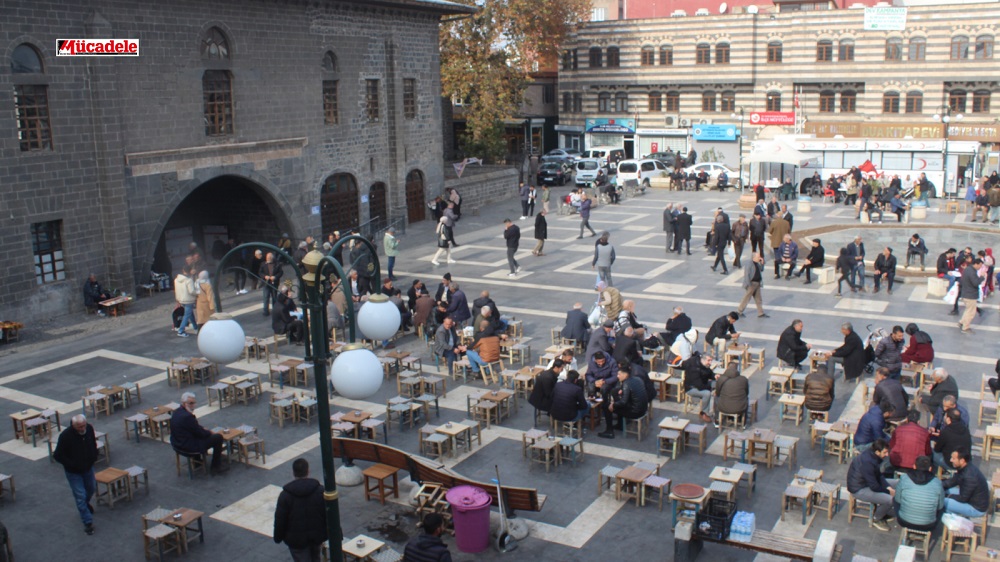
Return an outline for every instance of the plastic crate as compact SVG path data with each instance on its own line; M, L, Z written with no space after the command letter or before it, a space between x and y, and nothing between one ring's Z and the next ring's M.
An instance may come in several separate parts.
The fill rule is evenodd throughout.
M732 522L736 511L736 503L711 497L706 508L697 513L694 531L696 535L716 540L725 540L729 536Z

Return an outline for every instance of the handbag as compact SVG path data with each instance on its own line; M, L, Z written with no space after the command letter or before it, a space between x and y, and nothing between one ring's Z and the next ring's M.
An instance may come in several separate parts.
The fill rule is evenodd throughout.
M959 283L956 282L948 291L943 299L946 303L950 304L954 304L957 302L959 291L958 287Z
M595 303L593 306L591 311L588 316L588 322L592 327L596 327L603 322L604 312L603 308L599 304Z
M733 245L732 244L728 244L726 248L726 255L727 259L731 260L735 260L735 250Z

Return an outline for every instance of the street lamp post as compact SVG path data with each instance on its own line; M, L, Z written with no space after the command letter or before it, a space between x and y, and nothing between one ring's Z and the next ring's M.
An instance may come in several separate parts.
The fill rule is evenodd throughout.
M341 238L326 256L314 249L303 258L304 274L287 253L272 245L264 243L249 243L241 245L228 252L218 264L215 278L219 280L230 257L248 249L264 248L292 266L302 292L305 296L303 320L308 328L305 333L305 361L314 364L317 408L324 483L324 496L331 561L343 562L343 553L339 545L344 541L340 522L339 499L333 462L327 366L330 357L327 336L329 332L326 307L332 287L325 279L331 269L338 277L345 295L352 295L349 282L340 264L332 257L344 243L352 240L364 244L372 256L376 286L381 286L380 270L376 249L370 241L358 234ZM374 353L355 342L359 324L366 338L377 340L390 338L399 328L400 318L399 310L382 295L372 295L356 314L351 300L343 312L349 331L349 342L332 365L332 380L335 388L341 395L353 399L367 398L377 392L382 382L382 367ZM215 292L216 315L199 330L198 341L199 349L210 360L217 363L229 363L237 360L243 351L245 336L241 327L228 315L222 314L220 291Z
M731 113L731 118L739 121L739 162L738 177L741 187L741 192L745 186L742 177L743 153L743 128L745 116L745 110L743 107L739 107L737 112Z
M938 108L938 113L934 113L933 120L943 123L943 136L944 140L943 151L943 172L942 189L943 195L947 195L948 169L949 143L949 135L950 123L954 118L954 121L961 121L964 117L960 112L952 117L952 110L950 105L944 104Z

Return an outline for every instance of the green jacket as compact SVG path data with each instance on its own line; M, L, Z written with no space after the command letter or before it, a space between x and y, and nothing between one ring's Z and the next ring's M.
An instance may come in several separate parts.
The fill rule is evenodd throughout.
M919 484L913 481L908 473L900 477L897 487L894 500L900 504L898 516L907 522L916 525L927 525L938 520L938 514L944 508L945 492L940 480L934 477L928 473L929 477L924 484Z
M398 244L399 242L397 238L390 233L386 232L383 239L384 251L387 257L395 256L399 256Z

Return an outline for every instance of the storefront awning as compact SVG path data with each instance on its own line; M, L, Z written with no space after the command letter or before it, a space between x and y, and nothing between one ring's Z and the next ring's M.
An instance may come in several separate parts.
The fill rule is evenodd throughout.
M743 161L754 163L780 163L798 166L804 166L810 159L810 157L781 141L773 140L755 142L754 151Z

